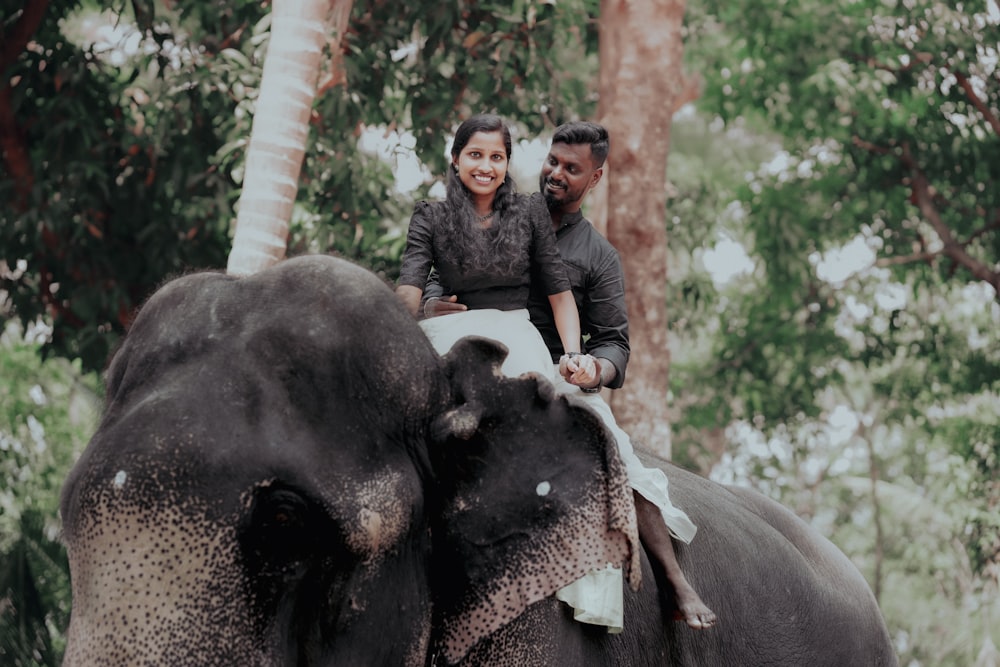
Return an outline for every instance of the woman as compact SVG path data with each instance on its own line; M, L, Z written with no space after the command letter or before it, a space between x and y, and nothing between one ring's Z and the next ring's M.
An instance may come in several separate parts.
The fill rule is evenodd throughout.
M419 315L422 293L432 266L448 293L457 295L470 310L420 322L436 349L443 354L462 336L503 332L503 341L510 350L502 370L512 377L528 371L551 373L551 362L543 340L529 320L526 308L531 281L536 281L545 286L565 353L580 353L580 327L577 309L556 244L543 197L518 195L508 169L512 143L509 129L499 116L481 113L464 121L457 130L451 152L452 163L447 176L446 199L442 202L418 202L412 215L396 293L415 317Z

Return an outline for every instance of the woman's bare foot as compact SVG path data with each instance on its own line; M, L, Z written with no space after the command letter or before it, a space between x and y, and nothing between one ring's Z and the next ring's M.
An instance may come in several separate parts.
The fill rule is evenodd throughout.
M678 563L669 532L657 507L638 493L634 492L637 521L640 539L650 552L651 558L659 562L668 584L673 590L676 609L675 619L684 620L692 629L704 629L714 626L717 620L716 614L703 602L698 594L688 581Z
M698 594L685 580L680 587L674 585L674 590L677 608L675 619L684 621L693 629L706 629L715 625L717 620L716 614L703 602Z

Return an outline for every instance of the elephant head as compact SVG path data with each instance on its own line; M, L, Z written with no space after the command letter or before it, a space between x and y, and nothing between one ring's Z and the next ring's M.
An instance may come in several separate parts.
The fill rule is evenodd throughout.
M484 339L466 339L441 359L386 285L362 268L327 256L292 259L249 278L201 272L169 282L146 303L108 369L106 407L98 430L65 483L61 509L71 569L73 606L65 664L260 664L425 665L433 652L457 662L480 640L591 568L621 562L636 585L638 551L631 497L615 447L598 419L535 377L504 378L497 368L506 351Z

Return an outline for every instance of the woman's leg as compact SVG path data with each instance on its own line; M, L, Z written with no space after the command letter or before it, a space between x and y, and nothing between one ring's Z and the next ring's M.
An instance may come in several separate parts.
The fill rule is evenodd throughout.
M622 460L625 465L633 490L639 536L650 555L654 565L659 564L674 595L679 617L695 630L710 627L716 623L716 615L701 599L683 573L676 558L671 532L682 542L689 543L694 537L697 529L686 514L671 503L668 490L668 480L662 470L646 467L635 455L629 435L619 427L607 403L597 394L580 393L578 389L567 383L556 373L558 391L575 395L594 410L609 428L616 441Z
M671 537L658 507L637 492L633 492L635 503L639 536L650 555L659 562L673 591L679 616L693 629L702 629L713 626L716 622L716 615L701 599L684 575L676 558Z

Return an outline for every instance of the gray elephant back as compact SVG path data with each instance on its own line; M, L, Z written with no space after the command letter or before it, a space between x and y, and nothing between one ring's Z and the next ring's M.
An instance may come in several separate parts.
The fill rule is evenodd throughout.
M668 474L672 501L687 512L700 530L690 545L676 544L678 560L687 577L720 617L717 628L698 632L677 621L668 625L669 660L665 664L688 665L723 665L840 666L845 665L890 666L899 664L884 619L868 584L852 562L836 546L784 506L751 489L722 486L684 470L660 458L642 452L643 462L663 468Z

